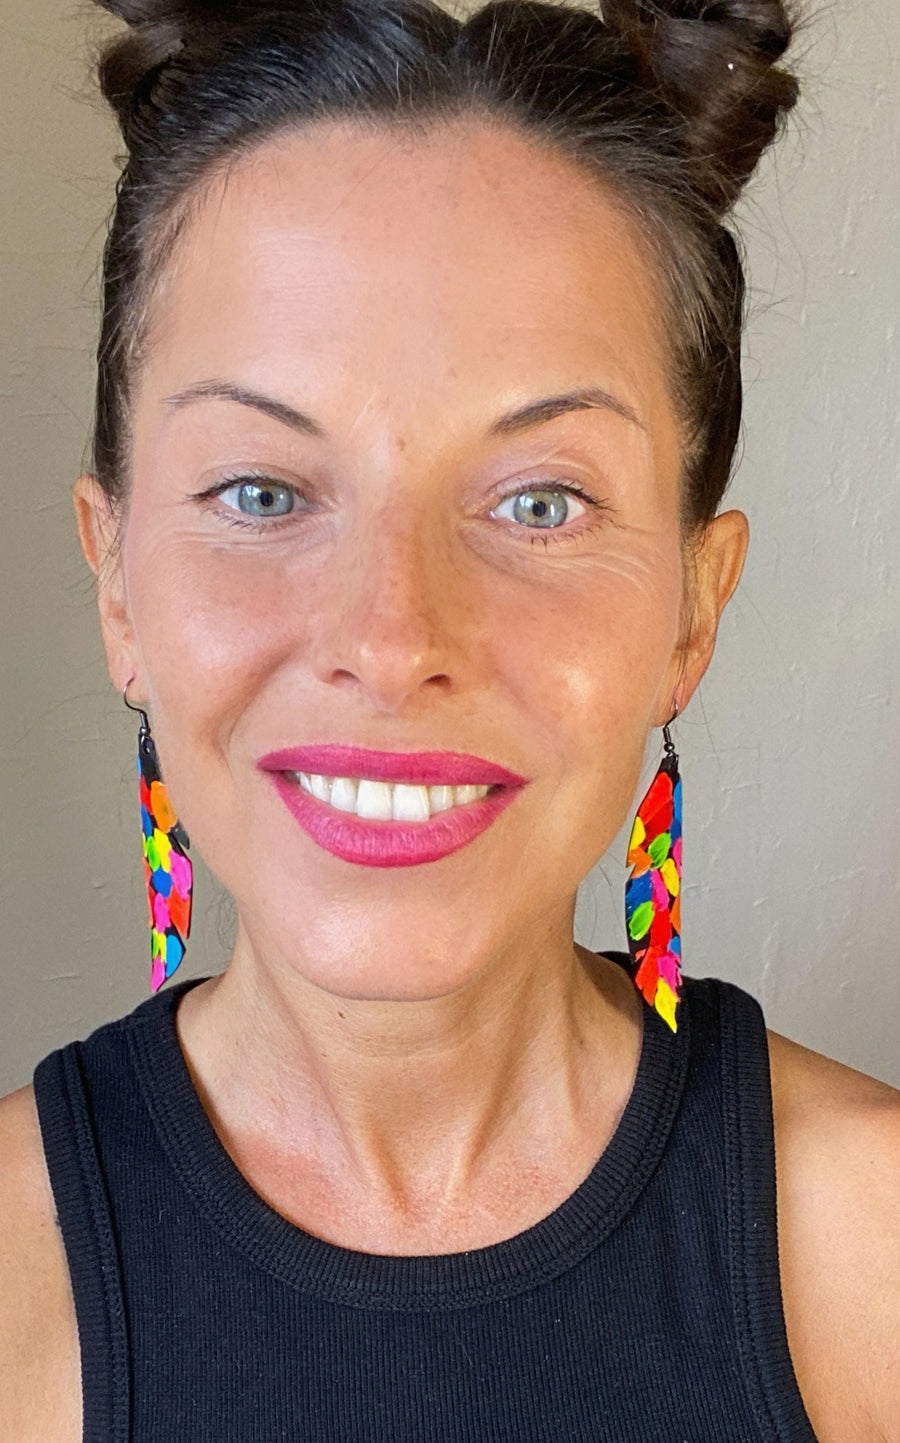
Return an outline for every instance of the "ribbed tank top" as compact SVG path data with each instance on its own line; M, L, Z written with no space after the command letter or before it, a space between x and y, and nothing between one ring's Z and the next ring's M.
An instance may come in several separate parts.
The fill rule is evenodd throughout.
M175 1028L176 1001L202 978L170 985L121 1018L46 1056L35 1069L34 1083L43 1144L70 1271L81 1348L85 1443L634 1443L816 1443L788 1352L777 1254L773 1125L767 1044L762 1010L748 993L719 979L685 979L677 1034L647 1007L636 1080L616 1131L587 1178L547 1217L508 1240L463 1253L401 1257L357 1252L319 1239L284 1219L249 1185L220 1142L194 1087Z

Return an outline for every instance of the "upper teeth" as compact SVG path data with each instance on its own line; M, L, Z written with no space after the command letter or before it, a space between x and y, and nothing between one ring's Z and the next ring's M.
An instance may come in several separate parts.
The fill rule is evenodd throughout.
M429 786L340 777L331 777L294 771L293 776L305 790L338 810L354 813L364 819L378 820L426 821L435 813L482 798L490 791L489 785Z

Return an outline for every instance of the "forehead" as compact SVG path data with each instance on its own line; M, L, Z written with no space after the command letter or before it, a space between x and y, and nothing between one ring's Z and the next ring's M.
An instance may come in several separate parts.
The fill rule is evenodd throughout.
M351 369L358 382L382 388L393 380L412 405L442 376L494 387L499 373L528 387L558 370L569 380L616 382L645 415L663 402L665 390L655 282L631 219L613 192L587 171L514 129L468 119L443 123L423 132L333 122L282 134L233 161L206 187L178 241L153 304L152 370L164 372L167 386L228 373L248 383L286 374L296 364Z

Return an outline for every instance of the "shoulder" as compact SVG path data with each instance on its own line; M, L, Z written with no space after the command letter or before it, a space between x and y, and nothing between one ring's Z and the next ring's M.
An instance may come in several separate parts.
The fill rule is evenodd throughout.
M33 1087L28 1085L0 1099L0 1265L3 1281L0 1297L4 1323L9 1324L8 1309L4 1306L11 1292L21 1292L20 1305L24 1307L40 1280L38 1270L46 1267L52 1254L51 1242L55 1225L55 1212L45 1164Z
M822 1443L900 1443L900 1091L770 1031L768 1035L775 1137L779 1259L790 1352L810 1419Z
M80 1359L75 1315L67 1264L47 1173L33 1088L30 1084L0 1099L0 1369L4 1382L0 1394L0 1437L27 1443L77 1443L81 1436Z

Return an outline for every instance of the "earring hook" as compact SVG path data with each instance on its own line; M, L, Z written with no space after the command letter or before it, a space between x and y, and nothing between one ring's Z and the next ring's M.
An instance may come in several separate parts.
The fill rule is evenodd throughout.
M669 719L663 726L663 735L664 745L666 753L670 755L675 753L676 749L669 730L679 714L678 709L677 702L673 702L674 709L672 715Z
M126 706L133 711L138 713L141 718L140 735L148 735L150 732L150 723L147 713L140 707L133 704L128 700L127 693L128 687L134 679L134 674L126 683L122 693L123 700Z

